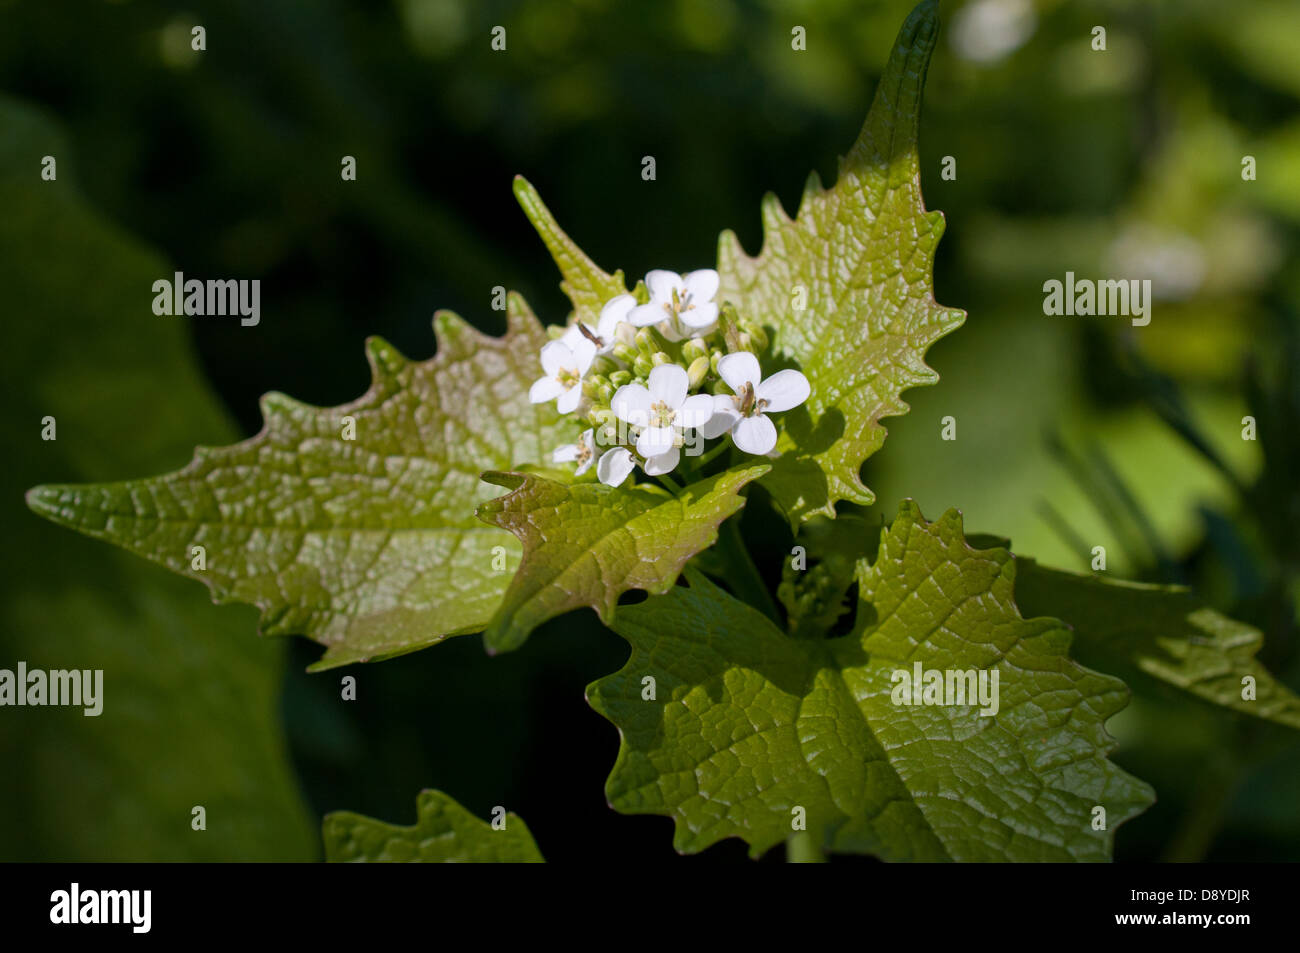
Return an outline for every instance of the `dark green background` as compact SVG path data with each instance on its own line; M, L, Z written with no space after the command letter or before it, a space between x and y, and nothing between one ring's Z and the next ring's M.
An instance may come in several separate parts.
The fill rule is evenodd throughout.
M30 515L20 494L34 483L113 480L182 466L195 443L224 443L258 430L257 396L272 389L321 405L352 400L369 381L361 341L378 333L415 359L432 353L431 312L446 306L494 333L504 322L489 306L493 285L519 289L548 322L567 314L554 270L509 191L514 173L530 177L571 235L607 270L710 266L719 230L730 226L756 252L760 195L772 189L792 212L809 169L827 181L858 128L908 2L664 0L147 3L0 2L0 279L5 447L0 666L105 668L107 709L97 720L68 709L0 710L0 859L301 859L319 856L319 815L341 808L409 824L418 788L438 786L484 817L496 803L523 815L549 859L672 858L670 821L613 815L601 795L617 733L585 706L583 686L620 666L627 650L586 611L550 623L518 653L489 660L473 636L375 666L355 667L360 699L341 702L338 672L306 676L316 645L257 639L252 609L212 607L202 588ZM1189 582L1219 607L1266 630L1269 666L1300 689L1296 629L1299 547L1297 313L1300 302L1300 8L1291 2L986 2L950 5L926 94L921 151L926 202L949 217L935 272L938 300L968 310L968 324L929 352L942 383L918 392L865 474L887 518L907 494L931 517L958 505L970 530L1009 535L1018 550L1065 568L1084 568L1092 545L1106 545L1112 570L1134 578ZM1292 734L1224 715L1120 672L1140 695L1112 724L1123 766L1156 786L1160 803L1117 835L1117 859L1300 859L1300 748ZM1147 329L1117 319L1044 317L1041 286L1048 278L1105 276L1117 266L1168 277ZM178 269L192 276L261 279L262 323L154 317L150 284ZM1010 33L980 23L1033 20L1004 56L982 63L971 52ZM773 569L784 539L749 524L750 540ZM1260 442L1239 439L1245 412L1260 418ZM940 417L957 416L958 441L939 441ZM192 805L208 807L208 831L190 831ZM727 842L703 856L740 860L743 846ZM43 415L58 417L58 441L39 440ZM45 154L58 157L58 182L38 178ZM358 181L340 181L341 156L357 157ZM1257 156L1258 180L1241 181L1242 155ZM207 51L189 50L192 25L206 27ZM490 30L507 27L507 51L490 50ZM807 51L790 50L792 26L806 27ZM1107 51L1089 48L1093 26L1107 27ZM956 181L939 178L942 156L957 158ZM641 180L644 155L656 157L657 180Z

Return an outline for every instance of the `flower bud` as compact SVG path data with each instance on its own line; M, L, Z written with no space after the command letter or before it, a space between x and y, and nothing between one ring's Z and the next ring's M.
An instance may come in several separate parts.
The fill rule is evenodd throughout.
M614 346L611 353L617 359L625 364L632 364L637 356L637 352L635 348L634 344L629 344L619 343Z
M687 341L682 347L682 357L688 364L694 362L697 358L708 355L708 348L705 342L698 336Z
M624 369L619 369L609 374L608 377L611 384L616 387L620 387L625 385L631 381L633 377L631 371Z
M648 358L661 350L652 327L643 327L636 332L635 338L636 346L640 354Z
M636 341L636 334L637 328L629 322L625 321L620 321L617 326L615 332L615 339L617 343L629 348L635 347Z
M638 355L633 363L633 368L638 378L648 378L650 373L653 369L654 365L649 357Z
M710 370L710 358L706 355L702 355L695 358L690 364L687 370L689 382L689 388L693 390L699 387L704 381Z
M665 364L672 363L672 358L667 354L663 352L657 352L651 356L651 360L654 367L657 367Z
M745 322L741 325L749 336L757 354L761 354L765 352L769 345L769 338L764 328L756 322Z

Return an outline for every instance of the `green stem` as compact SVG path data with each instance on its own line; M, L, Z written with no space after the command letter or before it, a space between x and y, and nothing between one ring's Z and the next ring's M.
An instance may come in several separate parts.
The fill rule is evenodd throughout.
M676 496L681 494L683 490L683 486L678 483L666 474L659 474L654 478L659 481Z
M719 528L717 547L728 569L726 577L737 597L762 612L780 627L781 623L776 606L764 581L745 546L739 530L739 519L734 517L725 521Z
M693 459L693 464L692 469L696 472L702 471L706 466L721 454L729 449L729 441L723 438L714 448L703 454Z
M825 863L826 859L824 852L819 844L807 830L793 833L787 841L787 863Z

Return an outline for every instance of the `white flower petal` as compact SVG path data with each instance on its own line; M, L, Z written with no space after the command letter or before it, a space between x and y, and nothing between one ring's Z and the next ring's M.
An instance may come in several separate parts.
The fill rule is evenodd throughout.
M766 415L760 414L751 417L743 418L738 422L732 432L732 438L736 446L744 452L756 455L764 455L770 452L775 446L777 438L777 431L771 420Z
M718 395L713 397L713 416L704 424L697 426L697 432L707 439L712 439L731 431L737 421L742 418L733 398L727 395Z
M693 329L703 329L716 323L719 311L717 303L696 304L692 307L681 312L679 318L685 325Z
M596 345L585 337L582 337L570 347L575 359L578 372L580 376L585 376L591 365L597 353Z
M678 410L674 424L677 428L686 429L699 428L711 420L714 415L714 403L712 395L702 394L696 394L686 398Z
M680 451L676 447L662 454L647 459L644 465L644 471L649 475L654 476L669 473L676 467L680 459Z
M646 459L666 453L675 447L676 430L671 427L647 427L641 432L636 444L637 452Z
M578 384L567 389L557 398L556 405L557 411L562 414L568 414L574 412L578 407L582 399L582 387Z
M784 369L759 383L755 389L756 398L767 401L765 410L775 412L785 411L804 403L810 395L810 384L805 375L795 369Z
M692 296L693 302L698 308L701 304L712 301L719 288L720 280L718 272L712 269L701 269L683 275L682 280L686 291Z
M589 450L594 450L594 428L589 428L579 435L579 444L586 447Z
M552 460L557 463L570 462L577 459L579 448L577 444L567 444L559 447L554 450L552 456Z
M677 328L675 320L666 320L657 326L659 333L667 340L671 342L675 342L683 340L689 335L681 333Z
M652 402L662 401L671 409L675 410L681 407L686 398L689 386L689 376L685 369L675 364L663 364L652 369L648 379L649 395Z
M735 392L739 393L745 383L757 385L761 378L761 372L758 360L752 353L745 351L739 351L725 355L719 361L718 372L726 384Z
M562 369L575 367L576 363L571 349L564 341L549 341L541 350L540 355L541 364L547 376L556 377Z
M597 464L597 474L600 482L612 486L618 486L622 484L633 469L634 461L630 452L626 448L618 447L606 451L600 458Z
M612 342L614 338L618 324L628 320L628 315L636 306L636 299L630 294L620 294L612 299L603 306L600 314L597 331L598 335L607 342Z
M554 376L548 376L539 379L532 384L529 393L530 403L543 403L554 399L562 393L564 388Z
M566 345L572 350L579 340L583 340L583 337L576 323L567 328L558 340Z
M679 296L686 291L682 277L677 273L665 270L651 270L645 277L645 282L651 296L652 301L657 304L671 303L673 290L677 290Z
M651 303L643 305L638 305L630 310L626 320L636 327L644 327L653 325L664 319L666 313L661 304Z
M614 394L611 400L611 410L618 419L635 426L646 426L649 421L651 399L649 391L642 385L633 383L621 386Z
M574 471L576 476L580 476L589 470L595 461L594 455L589 455L585 460L585 461L579 464Z

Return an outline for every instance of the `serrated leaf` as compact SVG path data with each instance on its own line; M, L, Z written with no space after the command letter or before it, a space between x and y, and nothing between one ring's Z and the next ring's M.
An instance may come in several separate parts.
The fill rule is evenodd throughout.
M928 524L909 500L883 537L875 564L859 563L860 610L855 634L832 640L793 639L692 570L688 587L618 610L613 626L633 647L626 667L588 687L590 704L619 728L623 741L605 792L612 806L625 813L655 813L674 818L676 849L695 853L730 835L744 838L755 857L791 835L794 808L805 809L808 831L828 850L872 854L888 860L1102 861L1110 857L1114 829L1152 803L1153 791L1106 759L1114 744L1103 723L1126 703L1127 691L1121 681L1085 669L1068 659L1069 632L1053 618L1022 619L1013 600L1016 565L1006 549L974 550L967 545L955 510ZM999 672L998 712L982 718L978 704L919 706L894 704L892 675L921 662L925 670ZM654 676L657 701L644 700L644 677ZM1106 830L1093 830L1093 808L1106 810Z
M522 645L532 630L552 617L589 605L608 625L620 594L634 588L661 594L673 586L687 560L716 541L718 525L745 504L738 491L768 470L766 464L731 470L693 483L675 497L655 486L612 487L601 484L564 485L538 476L516 473L487 473L484 480L512 491L478 508L481 519L514 533L524 544L521 564L484 635L491 652L510 651Z
M514 193L525 213L543 241L563 276L561 288L570 300L578 319L594 327L598 324L601 309L609 300L627 291L622 270L610 275L599 268L560 227L532 185L521 176L515 176Z
M417 824L406 827L392 825L350 812L333 812L324 818L322 830L327 862L516 863L542 863L543 857L523 820L513 813L505 814L505 828L498 830L476 817L445 793L435 790L423 790L417 800Z
M401 654L458 634L481 630L495 610L518 558L519 546L511 535L474 519L474 508L491 494L478 480L483 471L543 460L564 438L553 413L530 404L527 396L545 334L521 297L510 295L506 336L486 337L447 311L435 318L438 351L431 360L411 363L381 339L366 345L374 383L358 401L331 409L315 408L272 393L262 399L264 426L258 436L226 448L199 448L190 466L169 475L117 483L36 487L27 495L31 509L57 522L125 548L210 586L215 601L239 600L261 608L264 634L305 634L328 647L315 669ZM206 569L193 569L193 546L206 547ZM355 421L355 439L344 439L345 417Z
M786 415L778 460L763 482L793 524L819 513L833 517L837 500L871 504L875 497L860 480L861 464L882 445L887 433L879 419L907 413L902 390L938 380L922 358L930 343L962 324L964 312L935 304L932 277L935 248L945 227L942 213L925 211L920 186L917 133L922 87L938 30L937 3L919 5L903 25L859 137L839 166L835 187L824 189L815 173L808 180L795 221L789 218L774 195L765 196L762 205L764 244L757 258L747 256L733 232L723 232L719 246L720 300L731 300L743 315L771 329L771 366L797 366L809 379L812 390L806 405Z
M1211 703L1258 718L1300 729L1300 699L1254 658L1264 643L1262 633L1205 605L1185 588L1142 584L1046 568L1029 559L1018 559L1017 602L1026 613L1050 611L1076 630L1075 649L1102 667L1131 666ZM1243 678L1253 678L1254 699L1243 699Z

